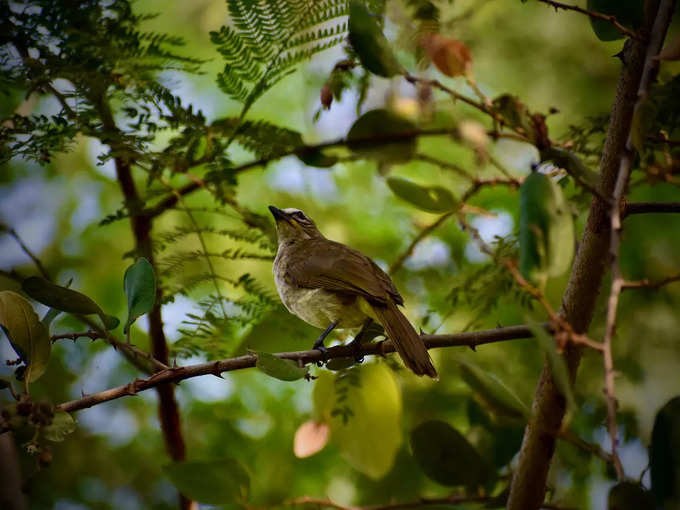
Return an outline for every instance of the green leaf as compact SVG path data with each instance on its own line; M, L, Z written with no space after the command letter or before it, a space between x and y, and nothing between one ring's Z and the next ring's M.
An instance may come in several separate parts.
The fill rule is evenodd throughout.
M270 353L262 352L256 352L257 357L256 366L260 370L270 376L285 381L292 381L300 379L306 376L308 372L307 366L299 367L294 361L280 358Z
M89 297L79 292L54 284L43 278L39 277L28 277L22 283L22 288L28 296L43 304L68 313L88 315L89 314L98 314L106 329L114 329L119 324L119 320L112 316L106 315L100 307Z
M338 371L343 370L350 367L356 363L355 359L351 357L342 357L338 358L334 358L330 360L326 363L326 369L333 371Z
M358 55L363 67L372 73L384 77L390 77L400 73L402 69L393 52L389 43L382 32L377 16L370 12L362 1L351 1L348 26L350 43Z
M643 4L642 0L588 0L587 5L587 9L609 15L613 15L619 23L627 28L636 29L640 27L642 23L644 15ZM611 23L605 20L590 17L590 22L594 32L599 39L603 41L611 41L624 38L626 36Z
M549 363L553 376L554 383L567 401L567 405L569 410L575 409L575 399L566 364L564 359L557 351L554 338L542 327L527 316L525 319L528 326L534 336L537 340Z
M129 328L136 319L141 316L150 312L153 308L156 296L156 282L154 272L152 266L146 258L141 257L132 265L126 271L124 277L124 290L127 297L128 309L128 317L124 327L124 333L127 333Z
M334 391L330 423L331 435L342 455L352 467L373 479L380 479L389 471L393 464L402 439L401 427L402 403L399 387L391 370L382 362L353 367L334 376Z
M561 275L570 267L574 250L574 234L573 219L560 187L544 174L535 172L526 178L520 188L520 208L519 231L520 257L520 271L524 277L541 287L545 286L548 277Z
M416 139L413 135L417 127L410 121L386 109L375 109L365 113L354 122L347 135L347 145L357 156L369 159L375 159L380 162L394 164L409 161L414 155L416 148Z
M609 492L607 510L655 510L655 503L653 495L638 483L626 481L623 481L612 487Z
M0 296L0 325L7 335L10 342L17 353L27 365L24 375L24 378L30 382L37 380L46 370L50 355L51 343L47 327L42 323L29 302L19 294L11 291L1 291Z
M296 155L300 161L309 166L321 168L328 168L333 166L338 162L338 157L325 154L321 149L314 149L312 150L306 149L296 152Z
M411 448L414 456L426 475L433 480L443 485L452 486L464 486L473 488L484 484L492 475L491 469L473 446L469 443L465 437L447 423L441 421L433 420L421 424L411 432Z
M652 491L658 503L663 504L663 508L680 508L680 395L668 401L658 412L654 422L649 450Z
M61 442L76 429L76 422L70 414L64 411L56 411L53 416L52 423L42 429L45 439L56 442Z
M404 178L396 177L387 177L387 184L396 196L422 210L430 212L441 213L451 211L458 207L458 203L453 195L448 189L438 186L422 186Z
M335 402L335 376L327 371L320 371L317 376L312 394L313 414L315 421L330 423L332 410Z
M486 372L472 363L460 361L461 377L479 397L492 411L498 418L525 419L529 414L529 408L518 396L499 379L494 375Z
M636 105L631 123L631 141L638 153L642 153L648 135L652 129L658 113L657 105L646 96L643 101Z
M189 461L172 463L164 466L163 471L177 489L188 498L207 504L239 503L245 500L249 491L250 483L248 474L237 460L229 458L208 461Z

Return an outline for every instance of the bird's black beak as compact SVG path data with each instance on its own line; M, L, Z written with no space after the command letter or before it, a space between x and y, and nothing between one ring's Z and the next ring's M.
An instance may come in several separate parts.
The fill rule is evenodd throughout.
M271 213L277 222L280 220L288 221L288 217L284 211L274 206L269 205L271 206L268 207Z

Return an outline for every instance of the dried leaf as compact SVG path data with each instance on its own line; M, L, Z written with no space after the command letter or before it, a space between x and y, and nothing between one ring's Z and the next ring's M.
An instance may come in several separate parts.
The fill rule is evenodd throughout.
M424 34L421 39L421 44L432 61L440 72L448 76L452 77L472 74L472 56L469 50L465 44L458 40L446 37L439 34Z

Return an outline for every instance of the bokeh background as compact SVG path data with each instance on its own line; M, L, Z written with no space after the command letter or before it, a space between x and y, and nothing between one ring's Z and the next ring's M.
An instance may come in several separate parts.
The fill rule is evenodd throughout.
M387 476L375 481L345 461L333 442L315 456L297 460L292 448L295 429L311 416L313 382L279 382L253 369L184 381L176 387L189 459L237 457L251 474L251 503L266 505L305 495L326 497L343 504L370 504L448 494L450 490L427 479L409 454L408 431L429 417L446 420L479 444L485 440L474 420L476 402L469 386L460 377L458 359L471 360L512 388L527 403L531 402L543 355L533 339L484 346L475 353L456 348L432 352L442 380L421 382L403 371L395 372L403 398L403 443ZM599 42L585 17L515 0L457 1L440 3L443 32L465 42L472 52L477 85L490 98L506 92L517 96L533 111L558 110L547 118L552 138L569 140L572 126L601 126L611 107L621 62L615 57L623 42ZM67 153L57 155L46 165L14 160L0 170L0 220L15 229L61 284L73 279L72 287L91 296L111 314L126 315L122 279L134 244L127 219L100 226L98 222L121 207L122 198L111 162L97 164L103 145L81 136ZM33 459L22 453L23 472L30 473L31 508L60 509L162 509L176 506L176 492L160 470L167 458L159 428L156 393L149 391L77 412L78 431L53 447L53 466L33 473ZM373 161L352 161L327 169L310 168L290 156L239 176L236 194L239 204L264 215L268 204L303 209L328 237L354 246L387 268L435 215L417 211L393 195ZM455 221L448 221L420 244L393 279L405 298L407 315L427 332L453 332L525 323L527 310L495 280L494 266ZM621 456L628 475L640 477L648 463L647 448L655 412L678 392L680 351L680 283L659 289L624 292L621 300L614 356L622 431ZM223 64L208 35L228 21L224 1L163 2L140 0L133 5L137 11L160 14L144 27L185 37L184 53L206 59L202 76L165 72L162 81L210 120L238 114L239 108L214 85ZM250 110L249 119L265 119L301 132L307 144L342 138L356 119L358 92L349 90L315 121L320 89L343 51L340 46L320 54L270 91ZM59 402L128 382L139 373L107 344L83 339L56 343L47 373L34 388L35 395ZM680 271L680 216L639 215L626 219L621 264L627 279L660 278ZM177 358L180 364L236 354L248 347L272 352L309 348L317 333L276 305L260 324L233 328L228 336L211 341L208 351ZM578 508L605 509L606 493L615 480L603 461L566 443L559 444L550 481L556 500ZM570 417L573 431L608 450L602 367L598 354L588 353L583 360L575 390L578 405ZM486 240L517 234L518 192L500 187L481 191L471 203L492 213L469 217ZM408 23L406 7L390 1L385 29L402 63L414 73L437 78L464 94L473 95L462 80L443 77L432 67L419 70L403 27ZM383 106L418 119L416 90L403 79L373 78L362 112ZM419 151L457 164L480 176L499 175L491 163L478 161L472 150L443 136L419 139ZM389 172L461 193L468 184L453 173L420 161L394 166ZM489 146L490 154L516 177L526 176L539 154L529 145L503 140ZM187 296L179 295L162 309L169 342L179 341L184 319L211 290L200 286ZM270 260L217 260L218 272L236 278L247 272L275 297ZM680 200L678 186L648 182L634 172L631 200ZM32 274L36 269L9 235L0 235L0 268ZM435 92L434 110L453 121L486 122L478 113ZM15 110L49 114L59 112L55 99L32 97L19 105L14 98L0 97L2 113ZM491 425L492 441L519 447L521 426ZM238 216L226 207L223 215L200 214L201 220L218 228L239 225ZM169 232L188 221L181 212L169 212L158 222L155 233ZM589 201L572 189L571 196L580 233ZM132 341L141 348L149 347L144 317L133 327ZM549 283L550 302L558 306L567 275ZM216 252L239 246L237 241L210 236L209 244ZM601 302L590 334L602 338L605 307ZM201 191L187 200L194 207L214 206L213 198ZM67 316L56 323L56 333L85 329ZM250 161L253 155L234 145L233 161ZM6 339L0 342L1 359L15 358ZM678 73L677 64L664 64L661 75ZM181 249L193 249L196 239L179 240ZM0 288L17 288L10 280L0 279ZM158 136L159 147L171 137L171 132ZM594 147L601 143L602 133L593 136ZM11 367L1 366L0 374L11 373ZM239 290L224 287L237 298ZM596 170L596 155L588 162Z

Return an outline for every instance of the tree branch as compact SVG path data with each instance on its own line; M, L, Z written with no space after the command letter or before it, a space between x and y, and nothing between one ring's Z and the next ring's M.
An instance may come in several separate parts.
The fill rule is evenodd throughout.
M13 237L24 253L31 259L42 276L47 280L51 280L50 276L46 269L38 257L31 251L18 234L14 229L7 226L3 224L0 224L0 233L4 228L10 236Z
M276 506L297 506L306 505L315 506L319 508L328 508L336 510L391 510L418 509L429 506L450 506L457 508L457 505L469 503L499 503L499 498L494 496L462 495L454 494L446 497L436 498L420 498L416 500L404 502L396 502L376 505L360 506L354 506L342 505L327 499L305 496L281 502ZM544 503L541 508L549 510L574 510L567 507L563 507L549 503ZM271 506L250 505L246 505L247 510L266 510Z
M651 281L645 278L641 280L635 281L624 281L622 285L622 290L644 288L656 289L671 283L675 282L680 281L680 274L676 274L656 281Z
M636 214L659 213L680 213L680 202L627 202L622 208L622 218L625 218L630 215Z
M622 225L621 211L635 156L635 149L633 141L633 133L631 128L622 156L614 190L610 214L610 241L609 252L611 259L611 271L612 279L608 301L605 332L603 342L603 355L605 375L605 394L607 398L608 424L613 462L619 482L625 479L624 469L619 457L616 416L617 404L615 393L614 369L611 343L614 336L619 299L624 283L619 261ZM645 63L639 85L635 110L642 108L649 95L649 91L658 69L658 61L655 57L661 48L665 32L664 25L668 26L674 3L670 1L668 20L658 14L652 30L650 42L646 52ZM662 2L659 12L661 13L664 6Z
M610 23L623 34L633 39L640 40L640 35L634 31L627 28L617 21L615 16L585 9L575 5L566 4L561 2L550 0L537 0L540 2L554 7L556 11L560 9L574 11L588 16L595 19L599 19Z
M134 395L148 389L204 375L219 375L226 372L254 367L257 360L256 354L249 354L239 357L180 367L173 367L157 372L145 379L137 379L125 385L89 395L79 399L59 404L56 409L72 412L125 396ZM521 325L482 331L453 334L420 335L428 349L461 346L465 346L474 349L480 345L533 337L531 330L526 326ZM293 360L303 365L323 361L324 355L318 350L277 353L280 358ZM363 356L370 355L382 355L393 352L395 348L390 341L363 345L359 354ZM348 345L329 347L325 360L357 356L355 347ZM549 324L542 324L544 328L550 329Z
M561 427L566 405L564 396L560 393L553 380L552 370L546 360L538 383L529 422L526 427L517 467L514 473L507 509L512 510L534 510L539 508L544 499L547 476L555 446L555 439ZM634 105L636 101L647 54L657 55L668 26L673 4L671 0L661 0L661 9L658 0L647 0L646 5L646 18L642 33L650 34L657 17L659 28L648 43L635 39L626 50L625 66L620 73L616 96L600 164L600 183L598 188L603 195L611 196L615 186L622 157L630 131ZM586 225L563 298L560 313L577 333L586 332L592 319L596 301L605 271L609 246L610 224L607 204L597 197L593 197ZM581 355L580 349L573 345L567 345L563 354L572 382L576 374Z

